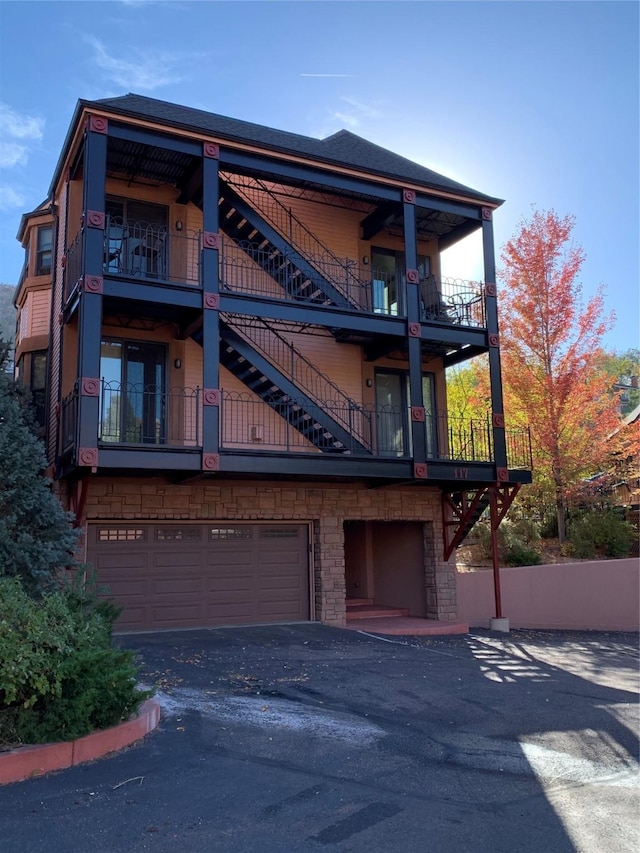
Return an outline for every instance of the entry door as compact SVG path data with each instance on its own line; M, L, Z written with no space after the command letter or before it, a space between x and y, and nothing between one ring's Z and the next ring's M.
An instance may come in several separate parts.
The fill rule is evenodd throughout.
M397 315L399 307L399 293L396 251L377 248L372 248L371 259L374 312Z
M396 315L405 313L404 298L405 270L405 252L381 248L372 247L371 256L373 299L374 312ZM428 256L419 255L417 259L419 276L422 282L429 274L430 270L430 260Z
M409 375L403 371L388 371L378 370L376 374L377 439L378 454L389 456L412 455L412 436L411 431ZM426 454L428 458L433 458L436 454L437 429L434 400L434 377L432 373L424 373L422 379L423 404L425 409Z
M406 415L406 385L407 377L404 372L376 371L376 384L377 440L378 455L386 456L401 456L408 455L409 449Z
M168 269L167 242L168 208L162 205L121 198L108 198L106 202L107 224L107 244L105 263L108 272L129 274L149 278L165 277Z
M101 370L102 390L100 419L102 440L121 443L142 443L165 444L165 408L164 404L165 364L166 354L164 345L143 342L123 341L103 341L101 347Z

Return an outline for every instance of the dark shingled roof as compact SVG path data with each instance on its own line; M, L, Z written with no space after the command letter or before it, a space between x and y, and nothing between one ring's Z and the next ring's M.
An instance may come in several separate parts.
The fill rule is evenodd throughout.
M397 179L484 201L500 204L503 200L492 197L452 180L346 130L342 130L322 140L264 126L130 93L121 97L79 102L87 106L98 106L102 109L134 117L153 120L176 127L198 131L220 138L238 142L250 142L266 148L307 157L330 164L349 166L366 172Z

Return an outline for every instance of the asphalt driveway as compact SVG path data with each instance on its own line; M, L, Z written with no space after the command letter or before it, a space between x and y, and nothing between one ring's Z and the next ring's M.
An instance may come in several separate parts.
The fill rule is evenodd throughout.
M313 624L140 635L121 638L123 643L139 651L144 682L157 685L164 712L160 728L141 743L113 757L0 789L0 827L3 853L131 851L232 851L236 853L294 853L298 851L474 853L580 851L618 853L640 849L638 749L638 635L515 631L507 636L481 631L453 638L381 638Z

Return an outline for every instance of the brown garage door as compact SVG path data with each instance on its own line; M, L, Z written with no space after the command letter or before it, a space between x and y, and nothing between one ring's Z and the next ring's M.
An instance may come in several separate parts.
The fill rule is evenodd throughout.
M309 585L307 528L299 525L261 525L222 523L196 524L109 524L88 525L88 560L95 567L99 583L108 586L113 597L124 608L117 627L120 631L309 620Z

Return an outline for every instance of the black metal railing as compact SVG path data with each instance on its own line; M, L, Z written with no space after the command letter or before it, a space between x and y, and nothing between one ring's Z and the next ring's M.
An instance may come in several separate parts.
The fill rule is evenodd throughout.
M514 469L528 470L529 471L533 469L533 464L530 427L516 428L506 430L506 439L508 467Z
M222 447L250 450L258 449L285 452L330 452L366 456L376 455L397 457L408 456L405 431L406 413L401 407L385 406L354 407L335 401L318 402L311 405L288 396L278 395L263 400L248 392L224 392L221 417L221 443ZM361 422L363 408L366 414L367 435L356 441L354 435L357 423ZM349 436L344 440L340 439L332 429L331 421L342 426Z
M61 408L60 427L61 431L60 438L60 446L61 454L64 454L74 446L76 442L77 421L78 413L78 387L76 383L73 390L66 396L62 399Z
M493 445L493 436L490 421L486 419L474 419L450 417L445 414L439 414L426 418L434 438L428 457L437 460L489 463L494 460Z
M143 280L164 281L195 286L200 286L200 265L201 231L179 230L143 221L126 220L116 217L107 216L105 232L104 263L104 274L120 275Z
M63 273L64 293L64 300L68 299L83 272L83 254L82 231L79 231L71 241L67 247L64 258L64 269Z
M464 326L482 328L486 328L484 285L478 282L448 277L437 277L433 275L421 277L419 285L422 316L422 320L428 322L442 322Z
M312 259L307 258L312 271L303 272L293 252L287 254L263 247L257 243L220 238L220 274L221 286L231 291L280 299L310 302L318 304L331 304L332 300L327 294L327 284L331 285L341 296L341 307L349 310L370 312L372 308L371 281L360 281L355 274L345 271L345 265L330 258L316 256ZM349 270L355 270L357 263L349 261Z
M335 420L355 438L357 442L369 449L371 448L371 415L363 406L348 396L339 386L323 373L302 353L291 343L265 322L258 319L252 322L233 316L232 328L239 333L256 349L262 354L319 406L323 406L328 399L335 405L332 410ZM228 315L224 315L227 320L231 319Z
M116 382L103 381L101 387L99 426L99 441L111 444L127 444L181 447L201 447L201 396L199 388L164 388L152 385L122 385Z
M327 281L333 285L349 302L352 296L358 295L362 283L354 277L353 262L346 258L341 258L337 255L293 213L292 209L283 203L275 192L262 180L255 178L225 174L224 178L229 185L281 235L294 250L317 269Z

